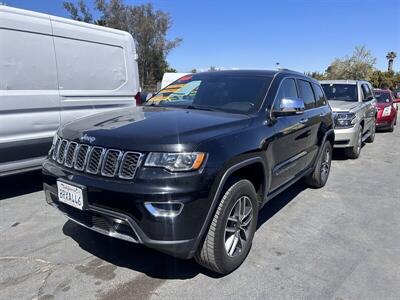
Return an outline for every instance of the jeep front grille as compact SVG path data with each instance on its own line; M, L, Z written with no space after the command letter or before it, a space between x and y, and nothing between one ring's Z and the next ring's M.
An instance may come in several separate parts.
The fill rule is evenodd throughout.
M105 158L103 162L103 164L101 174L104 176L110 177L114 177L116 175L119 163L122 156L122 151L111 149L110 149L106 151Z
M140 164L143 157L143 153L128 151L123 151L115 149L111 149L95 146L91 146L84 144L80 144L59 138L54 146L54 150L51 154L51 158L58 163L69 168L73 168L78 171L89 173L89 174L100 175L107 177L118 177L122 179L133 179Z

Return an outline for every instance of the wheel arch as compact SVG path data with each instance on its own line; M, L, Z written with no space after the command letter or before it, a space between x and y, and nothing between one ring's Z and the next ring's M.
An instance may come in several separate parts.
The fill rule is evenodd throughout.
M221 196L225 190L228 182L229 184L235 178L247 179L255 185L256 192L259 197L259 202L263 201L268 189L268 184L267 163L265 159L256 153L255 153L237 157L228 167L223 168L223 170L216 179L210 192L210 197L212 197L212 201L205 220L197 238L193 251L194 254L204 237L210 224L220 201ZM262 175L261 178L256 178L257 171L262 171Z

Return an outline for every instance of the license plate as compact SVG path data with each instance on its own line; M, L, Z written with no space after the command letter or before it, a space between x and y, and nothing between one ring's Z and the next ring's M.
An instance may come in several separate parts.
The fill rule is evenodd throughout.
M84 205L83 193L83 189L79 187L65 183L66 182L57 181L58 193L58 197L59 201L74 207L78 209L82 210Z

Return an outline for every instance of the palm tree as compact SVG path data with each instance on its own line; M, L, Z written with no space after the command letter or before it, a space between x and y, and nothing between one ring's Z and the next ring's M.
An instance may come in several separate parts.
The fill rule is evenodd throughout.
M395 52L391 51L392 52L388 52L386 57L388 61L388 71L392 71L393 69L393 64L394 60L397 56Z

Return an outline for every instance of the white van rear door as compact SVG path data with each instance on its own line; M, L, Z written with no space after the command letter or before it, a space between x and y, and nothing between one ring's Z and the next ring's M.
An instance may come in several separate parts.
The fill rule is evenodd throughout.
M11 162L26 160L33 161L46 155L50 147L53 136L60 123L58 88L55 57L49 17L45 15L28 12L0 6L0 172L5 171L9 167ZM31 167L28 161L26 167Z
M107 110L119 108L123 106L135 106L134 96L138 91L138 86L132 73L133 65L137 61L132 61L133 50L125 33L83 23L71 21L55 17L51 17L52 22L57 61L59 88L61 103L61 123L64 124L78 118Z

